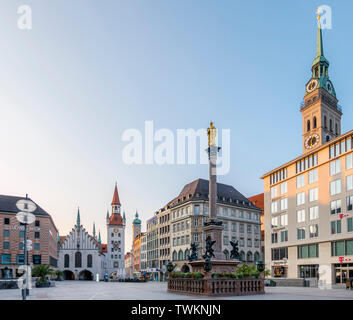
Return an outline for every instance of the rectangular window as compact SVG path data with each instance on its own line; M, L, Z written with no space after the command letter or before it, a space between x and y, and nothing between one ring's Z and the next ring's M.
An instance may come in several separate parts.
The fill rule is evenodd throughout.
M281 226L287 226L288 224L288 214L283 214L285 215L281 215L280 218Z
M273 228L277 228L278 226L278 217L273 217L271 220L271 227Z
M24 262L24 254L18 254L17 257L17 264L22 264L23 266Z
M318 169L314 169L314 170L309 171L308 176L309 174L309 184L313 183L318 181Z
M341 172L341 170L340 159L337 159L331 162L330 163L330 174L331 176L337 174Z
M35 227L40 227L40 220L36 220L35 223Z
M195 205L194 208L194 213L195 215L199 215L200 211L200 206L199 205Z
M38 265L42 264L41 263L41 255L33 255L33 264Z
M331 221L331 234L340 234L341 232L341 220L337 220L335 221Z
M332 201L330 206L331 208L331 215L337 214L341 213L342 209L341 208L341 200L339 199L340 200L336 200Z
M299 227L301 228L297 228L297 238L298 240L302 240L305 239L305 227Z
M286 231L281 231L281 242L285 242L288 241L288 230L284 230Z
M4 218L4 223L5 225L9 225L10 223L10 218Z
M236 212L235 209L231 209L231 216L234 217L236 216Z
M317 201L318 199L318 188L313 188L315 189L310 189L309 192L309 202Z
M231 229L232 227L231 231L236 232L236 223L234 222L232 222L232 226Z
M9 250L10 248L10 242L8 241L4 241L3 244L3 249L5 250Z
M298 193L296 199L297 197L297 206L305 204L305 192L300 192L302 193Z
M228 231L228 222L223 222L224 230L227 231Z
M280 187L280 192L282 196L284 194L287 193L287 182L285 182L281 184Z
M330 184L330 192L331 196L341 193L341 179L337 179L339 180L331 181Z
M40 232L35 232L35 239L40 239Z
M353 190L353 175L348 176L346 177L347 185L347 191Z
M224 236L223 239L223 243L224 245L228 245L229 244L229 240L228 236Z
M40 251L40 243L35 243L34 246L34 250L36 251Z
M310 238L318 237L318 226L317 224L315 225L311 225L309 228L309 232Z
M297 213L297 222L300 223L305 222L305 209L301 209L303 210L298 210Z
M279 202L275 201L271 203L271 213L276 213L278 210L278 203Z
M24 231L19 231L19 236L20 238L24 238Z
M11 264L11 254L2 254L1 257L1 264Z
M252 231L252 225L248 224L247 227L247 233L251 233Z
M280 204L281 202L281 211L289 209L288 208L288 198L285 198L281 199Z
M352 232L353 230L353 218L351 217L349 218L347 218L347 232Z
M272 244L279 242L278 241L278 234L276 233L272 233L271 236L271 240Z
M319 257L319 255L318 244L311 244L313 245L308 245L298 246L298 259L315 258Z
M244 224L240 224L239 232L242 233L244 233Z
M305 178L304 173L303 175L297 176L296 181L297 188L300 188L304 186L305 184Z
M346 198L347 207L347 211L351 211L353 208L353 196L350 196Z
M4 229L3 232L3 237L5 238L9 238L10 236L10 230Z
M319 218L319 207L317 206L313 207L312 206L309 210L309 218L310 220L314 220Z
M346 168L347 170L353 168L353 153L352 153L346 156Z
M248 238L247 242L247 246L250 247L252 247L252 239L250 238Z

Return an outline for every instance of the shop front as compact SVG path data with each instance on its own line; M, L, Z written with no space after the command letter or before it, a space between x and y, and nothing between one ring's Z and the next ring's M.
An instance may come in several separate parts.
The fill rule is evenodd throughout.
M348 278L353 278L353 263L340 263L334 265L335 273L335 283L338 284L344 284Z
M288 271L288 267L284 265L273 265L272 268L272 275L273 277L282 278L287 278Z

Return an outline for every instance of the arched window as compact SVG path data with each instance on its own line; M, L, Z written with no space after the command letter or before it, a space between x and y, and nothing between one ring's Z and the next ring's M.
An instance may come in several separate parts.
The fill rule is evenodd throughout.
M189 252L189 251L187 248L185 251L185 259L183 260L188 260Z
M324 116L324 128L327 128L327 118L328 117Z
M313 127L314 129L317 128L317 119L315 116L313 119Z
M307 130L308 132L312 129L311 128L310 120L307 120Z
M253 258L252 252L249 251L247 254L247 260L248 262L252 262Z
M330 124L330 128L329 128L332 133L333 131L333 123L331 118L329 122Z
M82 266L82 257L81 252L76 252L75 255L75 267L77 268L81 268Z
M173 261L176 261L177 259L177 252L175 251L173 251L173 253L172 257Z
M245 260L245 255L244 251L241 251L240 254L240 261L244 262Z
M69 260L69 254L65 254L64 259L64 266L65 268L69 268L69 262L70 258Z
M228 260L229 260L229 251L228 250L224 250L223 252L225 255L225 259Z
M90 254L88 255L87 256L87 267L90 268L92 267L92 255Z
M259 261L260 256L258 252L255 252L254 255L254 260L255 262Z
M336 122L335 127L335 131L336 135L340 134L338 132L338 125Z
M178 254L178 260L183 260L183 255L184 257L183 252L181 249Z

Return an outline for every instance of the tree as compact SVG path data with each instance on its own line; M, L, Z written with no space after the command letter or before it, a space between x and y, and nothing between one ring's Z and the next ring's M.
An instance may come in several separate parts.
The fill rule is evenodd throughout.
M36 277L39 277L39 283L47 283L47 281L46 276L51 275L54 273L54 270L49 267L51 266L45 265L37 265L39 266L35 266L32 271L32 275Z

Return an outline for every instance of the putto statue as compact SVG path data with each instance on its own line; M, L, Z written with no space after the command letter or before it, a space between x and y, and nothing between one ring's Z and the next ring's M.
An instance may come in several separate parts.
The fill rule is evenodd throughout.
M232 247L231 253L230 255L230 259L235 259L239 260L240 257L238 249L238 241L234 242L230 241L230 243Z
M191 253L192 254L187 256L189 257L187 257L189 261L189 262L198 260L198 256L197 251L198 244L194 243L191 243L191 249L190 247Z
M212 257L215 257L214 252L213 254L214 250L212 247L216 242L217 241L212 241L211 236L208 236L206 239L206 251L203 257L206 261L207 257L210 261Z
M212 121L210 124L210 128L207 129L208 141L208 146L215 146L216 144L215 140L217 132L217 130L214 126Z

